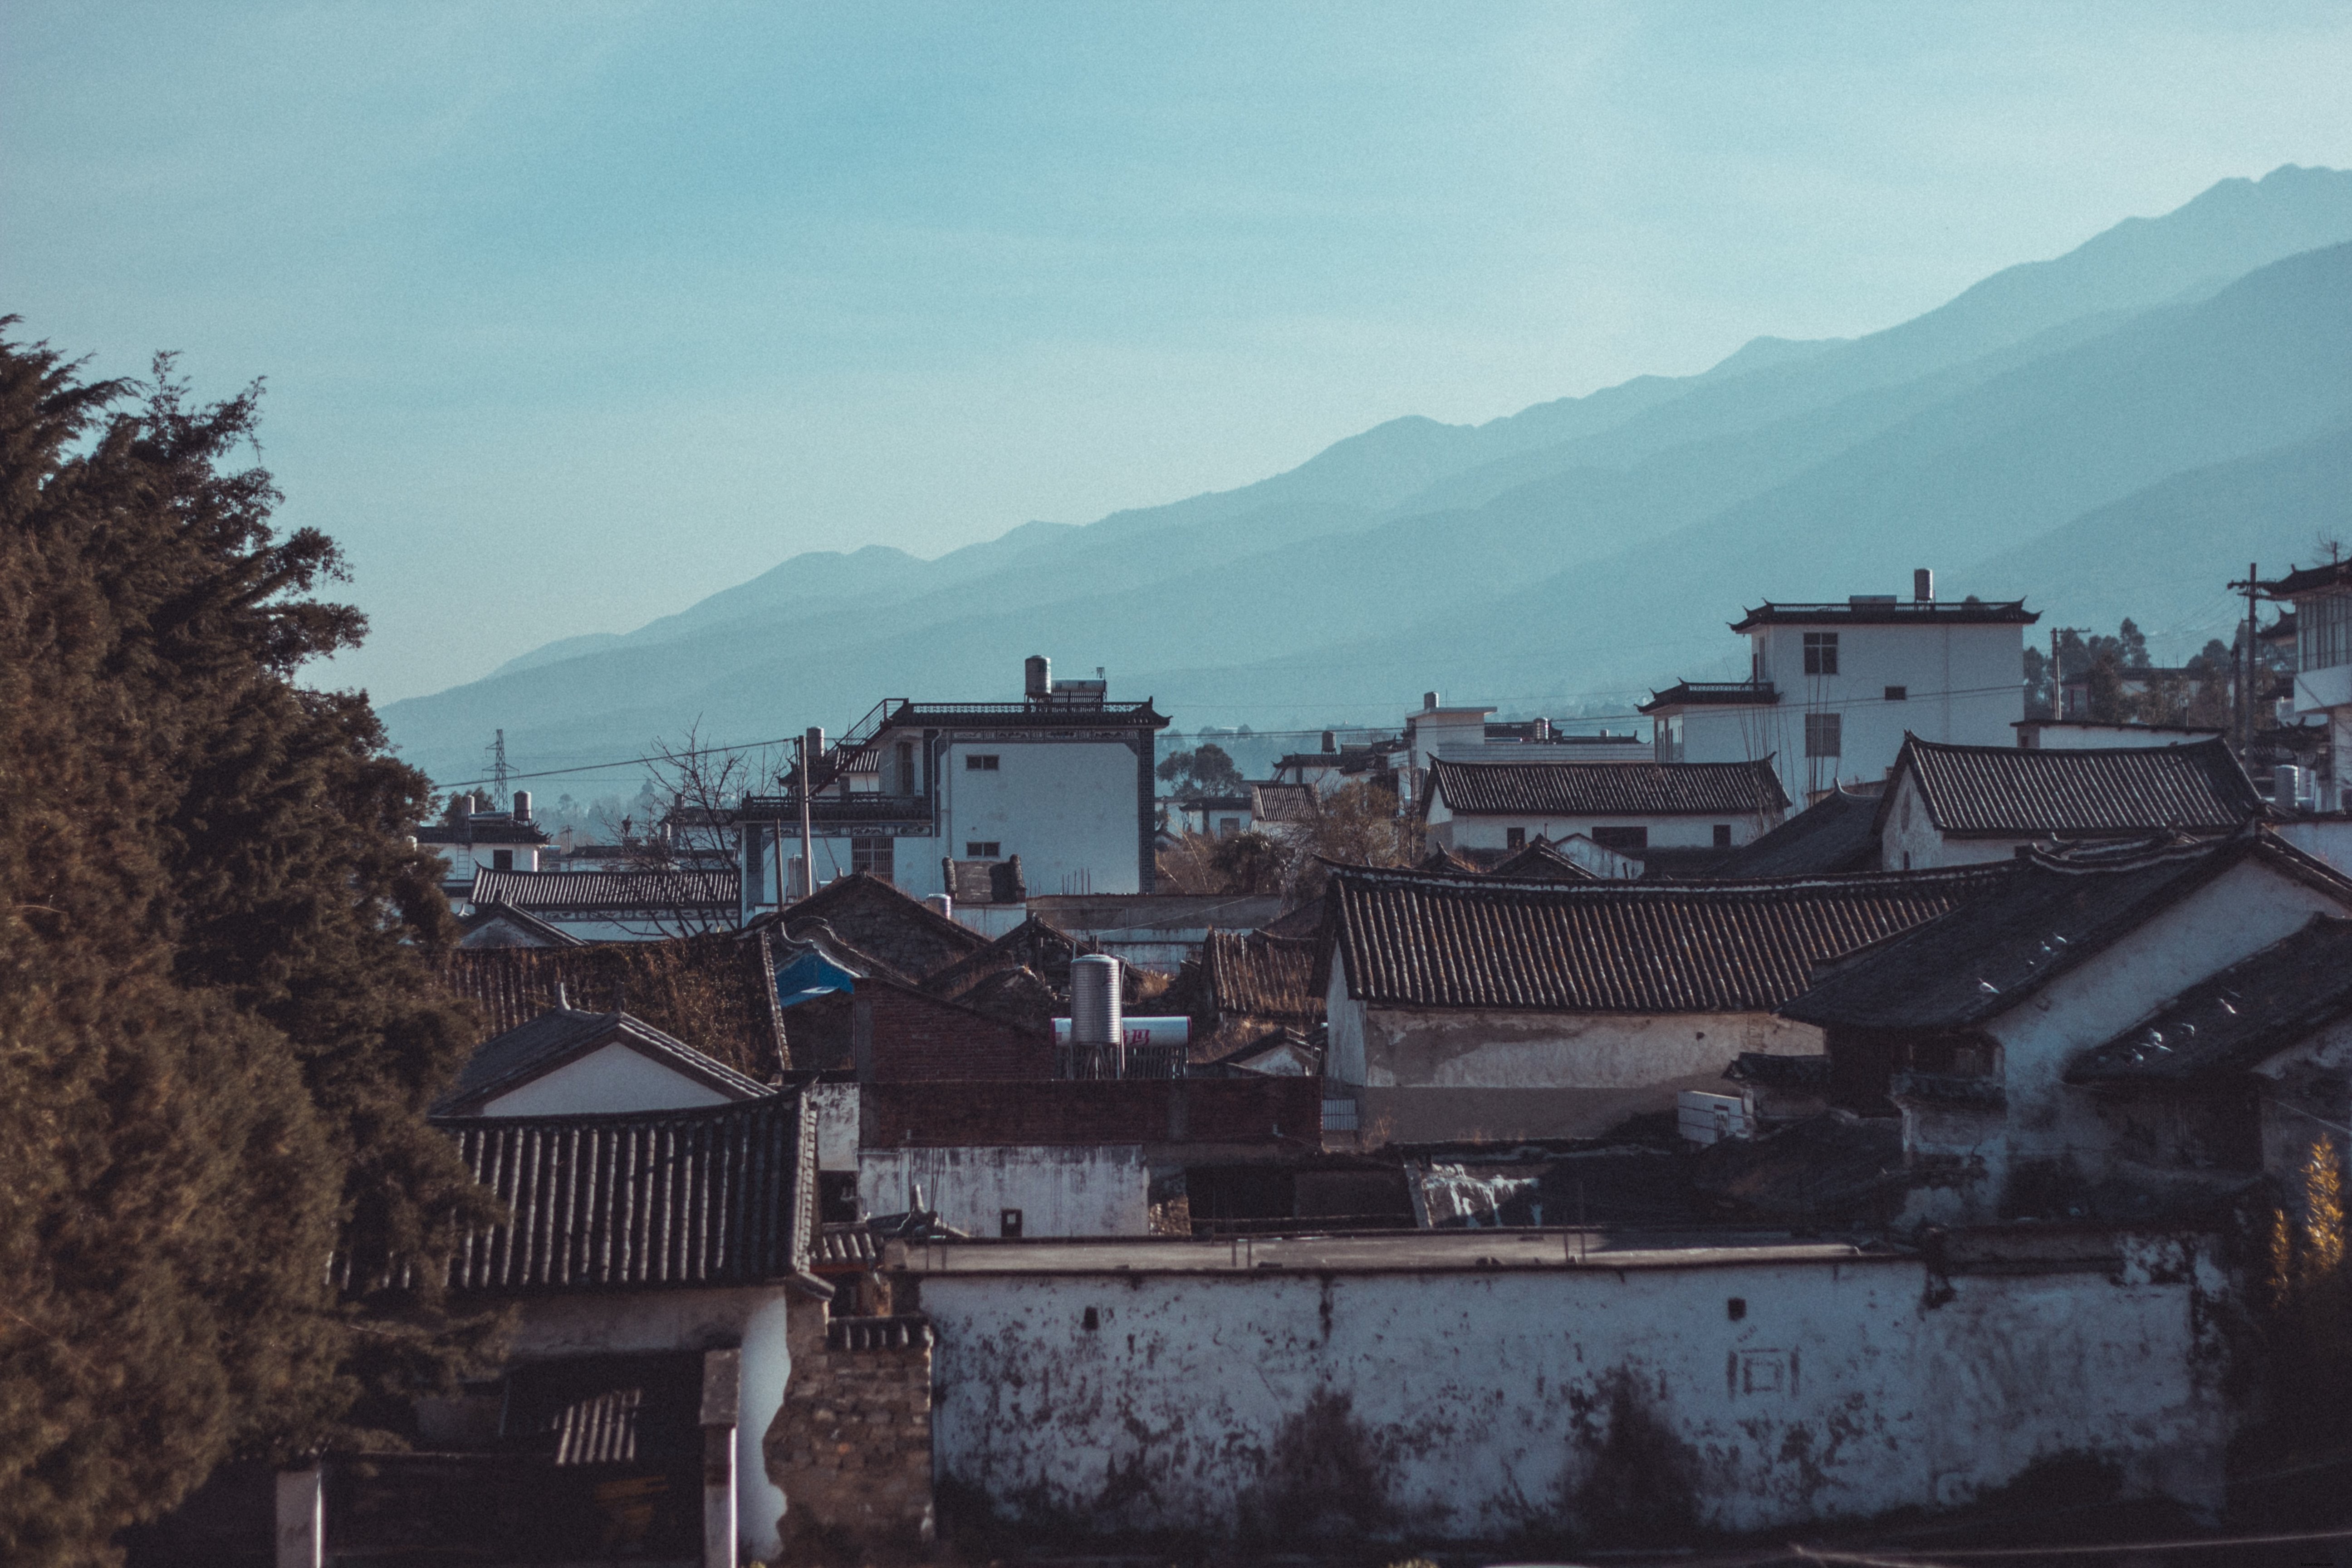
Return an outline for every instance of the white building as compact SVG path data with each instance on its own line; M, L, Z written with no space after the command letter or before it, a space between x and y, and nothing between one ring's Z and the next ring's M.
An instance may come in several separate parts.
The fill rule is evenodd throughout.
M1327 921L1317 961L1328 1016L1327 1097L1354 1102L1362 1142L1493 1142L1598 1137L1631 1115L1673 1110L1681 1089L1719 1090L1724 1071L1743 1051L1803 1057L1822 1052L1821 1033L1774 1012L1803 990L1816 966L1944 913L1975 891L1988 874L1973 870L1907 876L1872 875L1738 883L1515 881L1486 876L1338 867L1326 891Z
M2260 585L2267 596L2293 604L2295 629L2294 703L2296 713L2322 718L2329 725L2327 755L2333 759L2317 782L2315 807L2325 813L2352 808L2344 782L2347 758L2352 758L2352 560L2291 572L2278 580Z
M1837 784L1874 783L1892 766L1907 732L1950 744L2010 745L2023 711L2022 628L2039 619L2018 601L1948 603L1934 599L1930 575L1921 571L1908 603L1891 595L1858 595L1843 604L1763 604L1730 627L1750 638L1750 676L1742 682L1682 682L1654 694L1640 710L1654 721L1654 754L1662 762L1729 762L1780 758L1783 783L1808 801Z
M1029 893L1140 893L1153 889L1157 808L1154 792L1154 742L1168 721L1150 702L1112 704L1103 680L1053 681L1042 656L1027 660L1025 694L1019 701L942 703L888 699L821 756L810 801L817 887L855 871L878 876L917 898L949 892L947 862L1000 861L1018 855ZM782 796L746 796L738 814L746 918L775 906L780 875L797 892L801 806L796 775Z
M1780 1009L1787 1019L1823 1028L1840 1099L1856 1110L1866 1098L1890 1099L1903 1111L1911 1222L1963 1225L2011 1217L2157 1217L2182 1200L2228 1195L2264 1170L2292 1169L2314 1139L2352 1115L2344 1087L2352 971L2352 881L2256 827L2218 843L2028 853L2007 862L1975 900L1847 963Z
M1577 836L1635 859L1658 849L1736 849L1779 825L1790 805L1769 758L1750 763L1657 763L1637 754L1633 764L1549 762L1470 763L1433 758L1420 804L1431 846L1440 849L1519 849L1540 838L1559 842Z
M2129 839L2164 832L2214 836L2231 833L2263 815L2263 802L2235 757L2220 739L2142 747L2034 749L1938 744L1908 737L1878 802L1876 826L1883 868L1899 870L2004 860L2030 843Z
M496 813L476 809L476 796L459 795L449 821L422 827L415 837L418 846L435 852L444 860L443 890L455 901L468 900L478 870L531 872L541 869L541 855L549 850L552 840L534 821L530 793L515 791L510 811Z

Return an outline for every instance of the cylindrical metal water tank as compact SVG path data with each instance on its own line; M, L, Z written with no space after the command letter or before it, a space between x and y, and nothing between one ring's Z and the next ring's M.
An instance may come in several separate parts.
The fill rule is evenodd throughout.
M1077 1045L1108 1046L1119 1043L1123 1037L1120 962L1108 955L1086 955L1075 959L1072 965L1072 1035Z
M512 796L512 816L514 820L520 823L530 823L532 819L532 796L529 790L516 790Z
M1045 656L1033 655L1024 659L1024 695L1031 699L1044 699L1051 694L1050 661Z

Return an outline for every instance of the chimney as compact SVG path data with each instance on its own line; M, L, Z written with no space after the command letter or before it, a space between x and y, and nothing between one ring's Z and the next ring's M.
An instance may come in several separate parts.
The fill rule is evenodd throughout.
M1321 752L1327 754L1335 754L1339 751L1335 731L1327 730L1321 732Z
M516 790L512 796L512 817L517 823L529 824L532 819L532 798L529 790Z
M1932 569L1922 567L1914 570L1914 599L1919 603L1931 603L1935 602L1934 575Z
M1437 708L1439 700L1439 693L1433 690L1424 692L1423 699L1423 711L1429 711L1433 710Z
M1024 660L1024 695L1031 700L1044 700L1051 694L1050 658L1042 655L1032 655Z

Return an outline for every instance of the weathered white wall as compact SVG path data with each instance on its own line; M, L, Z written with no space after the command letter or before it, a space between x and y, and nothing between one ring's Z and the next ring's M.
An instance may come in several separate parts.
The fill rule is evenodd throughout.
M2095 1181L2110 1172L2116 1158L2111 1129L2102 1122L2091 1090L2063 1082L2064 1070L2076 1058L2157 1012L2184 989L2302 929L2315 913L2345 914L2345 908L2325 895L2248 859L2174 905L2136 931L1989 1022L1985 1031L1999 1047L1995 1071L2006 1098L2006 1108L1982 1112L1906 1110L1906 1143L1914 1162L1935 1160L1975 1173L1969 1180L1915 1189L1906 1220L1964 1223L1996 1217L2003 1191L2021 1163L2068 1161L2085 1180Z
M946 1223L978 1237L997 1237L1003 1209L1022 1210L1024 1237L1142 1236L1150 1234L1150 1169L1140 1145L991 1146L863 1150L859 1161L859 1197L866 1213L905 1213L913 1183L921 1184L926 1206L936 1210Z
M1339 1085L1354 1086L1363 1142L1591 1137L1605 1132L1632 1114L1673 1110L1681 1089L1723 1091L1722 1072L1741 1051L1813 1056L1825 1049L1820 1029L1762 1013L1667 1014L1566 1013L1370 1006L1345 996L1343 963L1335 956L1327 1013L1330 1026L1328 1076Z
M921 1300L937 1329L936 1468L1013 1514L1024 1507L1064 1510L1098 1526L1229 1530L1253 1509L1303 1513L1319 1501L1399 1535L1486 1539L1564 1523L1620 1383L1677 1440L1705 1523L1741 1531L1915 1506L1954 1505L2010 1480L2037 1458L2087 1451L2121 1461L2134 1489L2217 1504L2226 1420L2200 1298L2219 1278L2172 1243L2140 1247L2116 1279L2096 1272L1933 1279L1918 1260L1372 1275L925 1275ZM1324 1500L1271 1493L1266 1478L1300 1445L1360 1453L1375 1477L1369 1491ZM1325 1424L1301 1419L1321 1397Z
M2274 825L2279 837L2299 850L2325 861L2342 873L2352 874L2352 817L2338 816L2290 820ZM2352 733L2347 734L2336 754L2352 760Z
M729 1103L729 1097L616 1041L555 1068L486 1103L479 1114L497 1116L530 1116L610 1113L697 1108Z
M1907 773L1895 784L1895 794L1888 805L1881 842L1881 867L1890 870L1920 869L2003 861L2014 858L2018 846L2032 841L2026 837L1982 838L1948 838L1937 828L1913 775Z
M735 1439L738 1533L743 1558L773 1561L780 1549L778 1524L787 1501L767 1477L761 1439L782 1405L792 1365L786 1329L791 1296L782 1286L700 1290L612 1291L529 1298L522 1300L509 1358L519 1363L600 1354L741 1347L738 1421Z
M818 1169L828 1172L853 1172L858 1169L859 1121L859 1085L856 1083L819 1083L813 1085L808 1092L818 1131Z

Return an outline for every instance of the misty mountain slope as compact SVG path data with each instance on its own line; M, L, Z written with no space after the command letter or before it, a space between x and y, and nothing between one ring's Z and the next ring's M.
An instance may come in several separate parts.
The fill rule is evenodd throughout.
M2043 625L2077 625L2109 631L2126 616L2135 617L2165 658L2184 657L2215 636L2228 641L2244 606L2223 587L2256 563L2264 574L2328 558L2323 540L2339 541L2352 554L2352 422L2283 447L2173 476L1970 566L1971 581L2012 583L2049 611Z
M1458 615L1437 615L1379 638L1260 665L1261 684L1348 707L1378 700L1370 670L1409 652L1431 681L1448 683L1461 693L1584 694L1717 675L1738 649L1720 628L1760 599L1808 600L1905 589L1912 564L1944 567L1944 591L2007 598L2034 586L1992 580L1976 564L2178 474L2314 437L2352 417L2352 245L2292 258L2251 275L2203 303L2137 318L2121 330L1978 385L1759 497L1666 537L1493 598L1478 607L1474 636ZM2235 536L2207 544L2204 569L2218 584L2245 553ZM2112 564L2126 581L2137 568L2128 555Z
M1549 476L1472 510L1395 519L1370 528L1360 513L1283 506L1185 531L1185 553L1173 561L1147 536L1104 534L1072 542L1047 574L1017 559L1005 572L898 602L811 597L692 626L680 616L585 650L556 679L512 681L525 665L436 698L453 748L473 734L506 727L510 751L581 726L608 733L608 750L633 752L656 734L675 738L689 714L728 734L760 724L758 688L778 643L823 651L824 679L850 691L927 693L940 679L919 650L934 650L948 669L997 644L1006 611L1017 608L1035 647L1088 650L1085 659L1128 670L1195 659L1205 649L1233 649L1263 659L1345 642L1397 623L1399 605L1423 615L1488 596L1497 583L1527 582L1687 523L1763 489L2034 353L2014 347L1976 364L1782 421L1766 429L1675 449L1623 470L1581 469ZM883 563L892 572L924 568L901 557ZM2081 324L2047 336L2056 342L2094 328ZM925 627L911 655L906 627ZM672 670L693 668L700 679L679 682Z
M1083 528L1037 523L929 563L883 549L805 555L625 637L565 638L468 685L384 710L404 753L442 778L471 777L490 729L508 730L509 754L538 767L628 753L703 715L706 738L742 739L846 721L891 693L952 699L1012 696L1022 654L1045 650L1069 667L1111 666L1117 690L1158 695L1187 724L1250 719L1249 710L1374 705L1382 712L1430 683L1503 696L1568 694L1669 679L1737 653L1721 624L1756 598L1900 590L1911 563L1937 563L1954 592L1980 587L1963 569L2179 474L2292 445L2341 416L2339 273L2314 273L2303 298L2274 279L2211 291L2233 266L2314 233L2352 234L2352 174L2283 169L2261 182L2226 182L2170 216L2120 225L2063 258L1998 274L1918 321L1853 342L1753 343L1700 377L1642 379L1472 427L1392 420L1256 486L1118 514Z
M2294 251L2352 237L2352 174L2285 166L2259 181L2225 180L2169 215L2126 220L2058 258L2005 268L1920 318L1857 340L1806 342L1759 338L1697 377L1643 377L1578 398L1558 399L1477 426L1454 426L1418 417L1398 418L1337 443L1293 470L1237 489L1113 514L1086 530L1036 523L927 563L885 547L796 556L759 577L625 636L647 641L809 600L870 596L879 603L929 593L974 578L1043 542L1080 550L1055 576L1103 569L1090 555L1114 537L1194 529L1255 516L1264 524L1273 505L1323 504L1408 513L1474 507L1517 487L1571 468L1627 466L1695 441L1752 429L1964 363L2084 318L2153 306ZM539 648L500 668L505 673L612 646L593 634Z
M1869 335L1819 345L1790 363L1769 363L1748 374L1702 377L1684 396L1556 452L1559 468L1623 465L1697 440L1750 429L1884 387L1897 385L2032 341L2073 322L2175 304L2218 289L2242 275L2290 255L2352 240L2352 173L2289 166L2256 181L2225 180L2160 218L2128 218L2060 258L2008 268L1920 317ZM1396 510L1445 510L1478 502L1536 475L1546 457L1529 451L1485 468L1451 474Z

